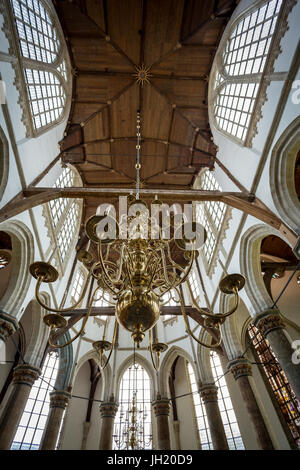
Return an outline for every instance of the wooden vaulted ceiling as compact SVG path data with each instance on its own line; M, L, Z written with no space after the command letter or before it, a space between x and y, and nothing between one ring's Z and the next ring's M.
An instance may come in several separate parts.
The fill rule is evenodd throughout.
M68 124L61 148L63 161L75 165L81 176L85 187L135 188L136 130L136 113L140 110L142 123L141 162L141 187L152 189L178 189L191 188L196 176L203 167L213 168L216 149L212 141L208 118L207 100L208 80L214 56L224 29L236 5L237 0L56 0L54 3L68 44L74 75L72 105ZM135 75L138 67L143 65L150 70L149 83L138 84ZM88 200L85 204L85 217L92 215L99 201Z

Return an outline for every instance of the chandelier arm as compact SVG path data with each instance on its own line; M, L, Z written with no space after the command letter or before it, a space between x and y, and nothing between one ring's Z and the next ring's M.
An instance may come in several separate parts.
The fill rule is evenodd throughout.
M184 272L184 268L181 267L181 266L174 262L174 261L171 256L170 248L170 244L168 242L166 243L167 249L168 257L171 263L171 265L177 269L182 270L180 271Z
M181 310L184 320L187 331L192 338L200 345L210 349L219 347L221 343L222 340L220 331L219 324L215 325L217 330L219 339L217 340L215 344L207 344L201 341L195 336L191 330L186 312L185 313L184 303L180 292L178 288L177 287L175 288L179 297L180 301ZM208 329L203 326L204 329L211 335Z
M73 310L80 304L84 297L86 293L89 281L92 275L92 272L98 263L96 261L91 268L88 275L82 292L77 302L71 306L63 309L56 309L46 305L41 299L39 295L39 290L40 286L43 281L44 277L42 276L38 276L35 292L36 299L40 305L41 306L48 311L56 313L62 313L67 312L71 310Z
M185 274L182 279L181 277L179 280L176 284L171 285L169 288L170 284L169 285L167 289L162 292L161 296L162 296L173 288L177 290L177 287L185 281L190 273L193 263L195 259L195 250L192 250L192 255L189 263L190 264L186 267ZM164 260L163 261L164 263Z
M112 342L110 351L107 359L103 367L102 364L102 359L101 357L100 364L103 371L106 367L110 359L112 352L114 348L116 339L118 324L116 318L115 320L114 329Z
M102 270L103 270L103 272L107 278L111 283L112 284L116 284L120 281L118 279L116 280L112 279L107 270L105 266L105 265L103 258L101 246L102 247L101 239L98 244L98 254ZM123 261L121 258L121 266L123 262Z
M86 324L90 315L95 295L98 289L98 285L97 287L94 291L93 295L91 297L87 313L85 317L79 332L71 339L64 344L63 345L59 345L52 343L52 338L51 340L52 333L55 328L53 325L50 328L50 332L48 341L50 346L57 349L60 349L67 346L72 343L81 335L84 330Z
M152 363L154 368L156 372L158 372L159 366L159 361L160 363L159 358L156 365L153 357L152 343L152 339L151 328L149 331L149 346L151 357Z
M210 316L215 318L216 315L210 310L210 313L202 309L198 305L195 299L193 292L189 283L189 281L187 284L188 288L194 308L196 308L197 311L203 315L204 315L208 317Z
M214 318L223 319L229 316L234 313L237 309L239 305L239 298L238 291L236 287L234 287L235 303L234 307L228 312L224 314L220 314L220 313L216 314L212 313L211 309L209 313L198 306L193 294L192 290L188 282L188 288L190 293L193 306L195 307L198 312L207 317Z

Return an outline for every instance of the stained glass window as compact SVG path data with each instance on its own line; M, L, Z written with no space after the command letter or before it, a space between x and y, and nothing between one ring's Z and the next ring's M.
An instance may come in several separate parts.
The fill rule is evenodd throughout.
M293 438L297 446L300 448L300 403L289 384L288 380L271 348L271 347L267 339L264 339L257 329L253 324L250 324L248 328L249 335L256 352L261 363L274 395Z
M199 394L195 376L193 369L190 363L188 363L188 373L192 394L193 402L195 409L196 416L199 435L202 450L213 450L213 447L208 423L207 418L205 407L201 399Z
M245 141L249 127L262 76L282 2L282 0L272 0L265 3L259 8L245 15L234 27L226 44L222 57L222 66L216 75L215 86L214 117L219 128L243 142Z
M58 370L59 362L58 352L56 351L48 354L43 367L41 376L35 382L32 387L20 422L10 450L38 450L40 445L43 433L46 423L49 411L49 407L50 399L49 394L53 389L56 379Z
M244 446L234 410L232 404L229 392L223 372L220 360L218 355L214 350L210 354L211 365L214 379L218 388L218 403L223 423L228 444L230 450L243 450Z
M130 443L131 439L131 435L129 428L132 421L132 415L133 399L136 401L137 415L136 420L141 424L137 428L136 439L138 443L137 446L140 449L152 449L152 434L151 411L151 389L149 376L145 369L140 364L136 364L129 367L125 372L121 380L119 398L119 406L115 421L113 437L113 449L131 449Z

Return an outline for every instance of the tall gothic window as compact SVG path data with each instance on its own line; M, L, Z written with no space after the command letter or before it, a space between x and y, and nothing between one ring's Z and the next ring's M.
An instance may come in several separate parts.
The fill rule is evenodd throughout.
M264 372L269 382L273 394L277 402L294 440L296 445L300 448L300 404L289 384L288 380L271 348L271 347L267 339L264 339L257 329L253 324L250 324L248 328L248 332L256 353L261 364Z
M252 138L249 134L249 130L253 117L258 121L261 111L255 108L258 102L258 96L261 91L261 82L265 88L265 69L272 42L273 37L283 0L261 1L259 8L250 9L244 16L234 23L224 48L218 59L218 69L215 76L215 80L213 104L213 115L218 128L238 141L250 146Z
M131 449L130 443L131 437L131 433L129 429L132 421L132 416L133 400L135 400L137 409L136 418L139 424L136 437L140 449L152 449L152 434L151 411L151 388L149 375L141 365L133 364L124 373L120 383L119 402L119 406L115 421L113 437L113 449Z
M232 404L229 392L223 372L220 360L218 355L214 350L210 354L211 365L214 379L216 384L219 388L218 393L218 403L225 432L228 444L230 450L243 450L244 446L234 410Z
M206 201L205 203L196 203L196 221L202 225L203 225L207 233L207 238L202 249L207 272L210 272L211 265L217 254L218 246L221 236L224 231L224 223L226 219L226 205L219 201ZM200 175L200 188L204 190L218 191L222 190L211 171L207 170Z
M58 372L59 362L58 352L56 351L48 354L45 361L41 375L37 381L33 384L20 422L11 447L12 450L38 450L40 445L43 433L46 423L49 411L49 405L50 401L49 392L53 390Z
M52 242L49 250L54 250L55 253L51 260L52 264L57 268L59 272L63 272L64 267L71 244L74 238L75 233L79 223L79 218L80 210L78 201L70 198L59 198L51 201L44 206L44 211L43 213L46 218L48 226L48 233ZM65 167L53 186L55 188L62 188L74 186L74 184L79 184L78 178L75 174L73 168Z
M79 299L82 292L85 278L85 275L82 269L78 269L72 286L71 294L71 298L73 302L78 302Z
M201 444L201 450L213 450L213 448L210 431L208 423L207 418L205 407L199 395L198 389L194 372L192 367L190 363L188 363L188 374L193 400L193 405L194 403L198 431Z
M20 51L18 57L20 68L24 72L18 78L25 86L27 93L27 100L31 114L30 133L33 135L38 132L61 120L64 114L67 96L67 79L68 72L66 64L66 49L63 45L57 29L53 13L45 3L40 0L10 0L11 10L14 21L12 27L15 31L18 41L16 45Z

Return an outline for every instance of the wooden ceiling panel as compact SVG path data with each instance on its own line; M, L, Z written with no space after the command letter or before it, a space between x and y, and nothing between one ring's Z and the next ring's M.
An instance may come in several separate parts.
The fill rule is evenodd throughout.
M195 147L199 149L203 149L204 151L209 152L211 144L211 142L210 142L200 134L198 134L196 141Z
M107 70L116 71L123 71L134 72L134 68L127 58L118 52L109 42L102 38L94 38L90 37L84 38L79 38L75 37L70 40L74 60L76 64L79 74L81 70L88 71L103 71Z
M211 61L212 55L215 51L215 49L210 49L209 47L200 45L186 46L181 47L172 53L167 55L159 64L151 68L151 73L160 74L171 74L175 77L185 75L199 77L199 78L203 75L207 74Z
M92 162L96 162L107 167L111 167L112 161L112 159L110 153L110 146L111 146L109 142L102 142L100 143L85 145L86 159L87 160Z
M111 136L116 138L121 137L129 137L136 136L136 119L137 111L139 108L139 88L137 84L133 84L130 88L123 93L117 100L112 103L110 111L111 119Z
M173 49L179 41L182 17L184 6L184 0L153 0L147 1L146 20L144 39L144 63L148 67L159 61L164 55Z
M181 41L183 41L197 30L203 26L206 22L211 20L212 13L213 15L215 2L211 0L195 0L186 2L185 8L182 25L181 36Z
M127 177L116 172L115 170L99 171L96 170L96 166L94 165L91 170L87 170L83 167L85 177L87 184L96 185L101 181L101 186L108 184L117 185L120 183L123 183L131 185L132 181Z
M79 124L84 121L90 116L98 111L104 107L105 105L95 103L91 103L87 102L83 101L85 102L75 102L73 112L72 111L73 119L73 123L77 123Z
M140 49L141 37L140 33L142 29L142 4L141 0L110 0L106 3L107 7L107 33L118 45L135 64L139 64L140 60ZM115 14L117 10L119 14ZM123 21L125 17L127 21ZM130 10L130 15L127 14Z
M206 102L206 82L202 81L188 80L172 80L157 78L152 80L154 86L161 92L165 94L170 102L179 106L194 106L199 107L203 106L203 102L207 103ZM205 112L206 117L208 112Z
M207 114L206 108L204 111L202 107L197 108L193 108L183 107L185 108L180 108L181 113L188 118L188 120L192 122L194 125L200 129L203 129L207 128L207 121L206 112Z
M71 112L63 141L61 142L62 160L76 165L85 184L93 186L135 188L136 134L136 115L138 108L141 113L141 184L148 188L189 188L202 166L213 168L215 148L211 141L207 105L207 80L219 39L236 4L236 0L74 0L55 0L55 5L71 55L74 81ZM138 83L135 74L143 64L151 69L138 77L143 81ZM89 214L91 206L100 202L85 200L85 213Z
M172 174L165 173L152 178L151 179L151 184L164 185L172 185L177 186L179 185L188 186L191 184L192 178L194 176L188 175L176 174L176 178L174 174Z
M153 88L148 86L143 89L143 109L141 117L142 133L143 137L148 138L154 138L164 140L168 140L168 137L170 130L172 111L170 105L164 96Z
M106 104L110 100L114 99L133 81L130 77L122 81L119 77L111 77L91 75L86 75L82 74L77 78L76 97L76 101L86 103L93 103Z
M110 137L109 132L109 115L108 106L102 110L102 111L98 113L83 126L85 142L92 142L96 140L100 140L106 139Z
M175 112L174 116L172 129L171 134L171 139L170 137L171 142L179 143L191 148L193 144L193 140L195 132L192 126L177 112Z
M105 23L104 12L104 7L103 9L104 4L102 1L96 0L85 0L86 11L88 16L93 19L93 20L104 32L106 27Z

